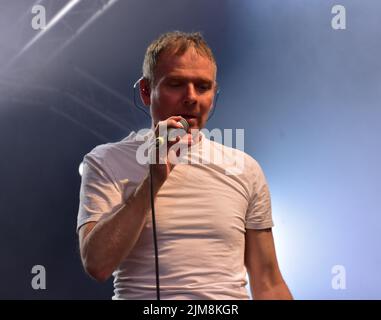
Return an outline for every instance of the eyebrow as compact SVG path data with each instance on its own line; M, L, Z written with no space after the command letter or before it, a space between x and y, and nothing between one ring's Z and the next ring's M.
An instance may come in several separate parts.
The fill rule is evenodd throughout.
M173 75L169 75L165 77L165 80L179 80L184 81L184 80L188 81L190 79L194 81L203 82L212 84L214 81L208 78L202 77L188 77Z

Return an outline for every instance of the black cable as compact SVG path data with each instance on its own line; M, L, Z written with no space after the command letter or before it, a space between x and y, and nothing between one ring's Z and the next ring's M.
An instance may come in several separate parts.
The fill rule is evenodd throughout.
M151 119L151 115L145 110L145 108L140 106L137 100L136 95L137 87L139 83L142 78L141 76L134 84L133 87L133 94L134 104L137 109L141 111L150 119Z
M151 205L152 217L153 235L154 241L155 261L156 281L157 300L160 300L160 291L159 274L159 270L158 251L157 244L156 229L155 214L155 210L153 192L153 175L152 166L153 165L149 164L150 176L150 191Z

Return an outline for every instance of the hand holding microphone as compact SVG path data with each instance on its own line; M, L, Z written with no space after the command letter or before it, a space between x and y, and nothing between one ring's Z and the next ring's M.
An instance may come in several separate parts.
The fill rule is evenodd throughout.
M172 116L167 119L159 122L156 126L155 131L156 138L155 139L155 149L156 159L152 165L155 172L154 177L158 180L159 184L164 182L175 165L168 160L168 154L170 150L173 145L180 141L181 137L185 136L188 132L190 126L186 119L180 116Z
M176 142L178 135L180 138L183 136L188 132L189 128L189 124L186 119L180 116L174 116L167 119L163 125L163 122L159 123L159 134L156 139L156 147L160 147L159 146L164 144L166 138L168 142ZM160 129L162 125L166 126L166 134L162 134ZM172 119L176 121L175 127L169 127L172 123Z

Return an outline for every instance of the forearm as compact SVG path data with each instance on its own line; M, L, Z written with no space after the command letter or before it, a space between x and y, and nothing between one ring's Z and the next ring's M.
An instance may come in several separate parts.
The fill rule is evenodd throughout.
M99 221L85 238L82 247L82 258L86 271L95 278L101 281L106 280L130 252L136 243L146 222L146 215L150 208L150 179L148 174L142 182L130 196L123 207L115 213L105 217ZM162 183L154 181L154 195L155 197Z
M252 286L251 285L251 289L253 296L254 300L292 300L293 298L291 293L286 283L283 280L278 283L272 285Z

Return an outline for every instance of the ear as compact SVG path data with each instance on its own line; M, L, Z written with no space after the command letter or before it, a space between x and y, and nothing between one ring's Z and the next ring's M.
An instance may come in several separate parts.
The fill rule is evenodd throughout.
M151 93L149 80L145 78L141 78L141 79L139 82L140 94L141 98L144 103L144 105L149 107L151 103L150 95Z

